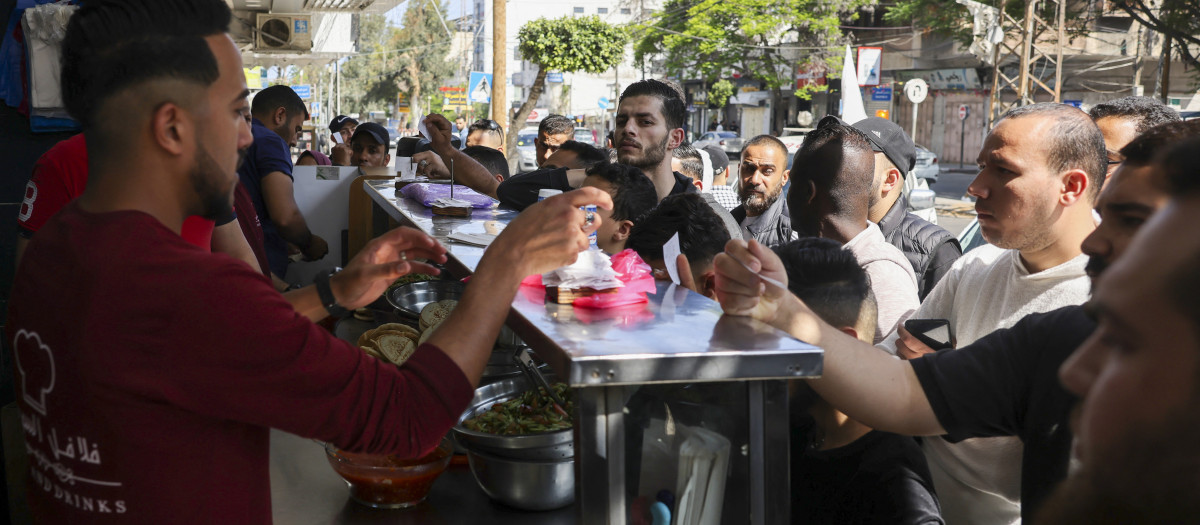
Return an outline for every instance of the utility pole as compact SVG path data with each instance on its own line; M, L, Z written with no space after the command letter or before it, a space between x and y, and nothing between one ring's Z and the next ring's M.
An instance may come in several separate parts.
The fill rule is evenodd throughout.
M492 0L493 10L493 71L491 105L491 118L498 123L505 129L510 129L508 118L509 111L506 93L506 81L507 77L506 66L507 57L506 46L506 0Z
M1164 40L1162 50L1162 63L1160 83L1161 90L1160 91L1161 101L1165 104L1169 104L1169 85L1171 61L1171 52L1172 38L1168 35L1164 35Z
M987 120L989 129L1007 110L1034 103L1039 90L1051 95L1054 102L1061 102L1063 43L1065 39L1065 24L1066 0L1026 0L1024 17L1019 22L1005 11L1007 0L1000 0L1000 27L1004 33L1004 40L994 47L993 74L993 85L989 102ZM1046 62L1054 64L1054 76L1051 80L1052 87L1033 74L1033 69ZM1037 14L1038 5L1045 6L1054 5L1055 18L1053 23L1049 23ZM1019 64L1015 78L1004 73L1003 66L1015 63ZM1053 35L1054 43L1038 42L1047 35Z

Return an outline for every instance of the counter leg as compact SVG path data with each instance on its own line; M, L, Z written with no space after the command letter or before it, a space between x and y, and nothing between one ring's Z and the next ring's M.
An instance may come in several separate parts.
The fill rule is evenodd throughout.
M626 524L625 477L625 450L624 405L628 398L626 386L577 388L576 393L577 400L575 429L576 479L576 499L580 522L585 525L622 525Z
M790 523L790 437L787 382L782 380L749 381L749 420L751 519L752 525L782 525Z

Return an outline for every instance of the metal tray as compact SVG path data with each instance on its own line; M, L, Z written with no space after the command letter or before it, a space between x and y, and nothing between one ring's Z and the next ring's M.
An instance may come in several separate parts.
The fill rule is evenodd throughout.
M450 299L457 300L461 298L465 285L459 281L439 280L409 283L390 290L385 295L387 300L401 315L415 319L419 318L421 310L427 305L437 301Z

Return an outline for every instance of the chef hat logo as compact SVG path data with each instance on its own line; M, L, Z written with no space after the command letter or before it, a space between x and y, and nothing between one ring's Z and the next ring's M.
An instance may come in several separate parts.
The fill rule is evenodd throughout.
M40 336L35 332L30 332L23 329L18 331L14 340L14 356L21 382L22 395L26 403L44 416L46 412L45 396L53 390L55 381L55 365L51 349L41 341Z

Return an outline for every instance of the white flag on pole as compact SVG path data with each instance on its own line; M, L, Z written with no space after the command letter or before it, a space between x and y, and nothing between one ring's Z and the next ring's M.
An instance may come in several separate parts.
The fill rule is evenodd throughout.
M841 85L842 89L842 121L852 124L867 118L857 77L857 70L854 63L850 46L846 46L846 51L843 66Z

